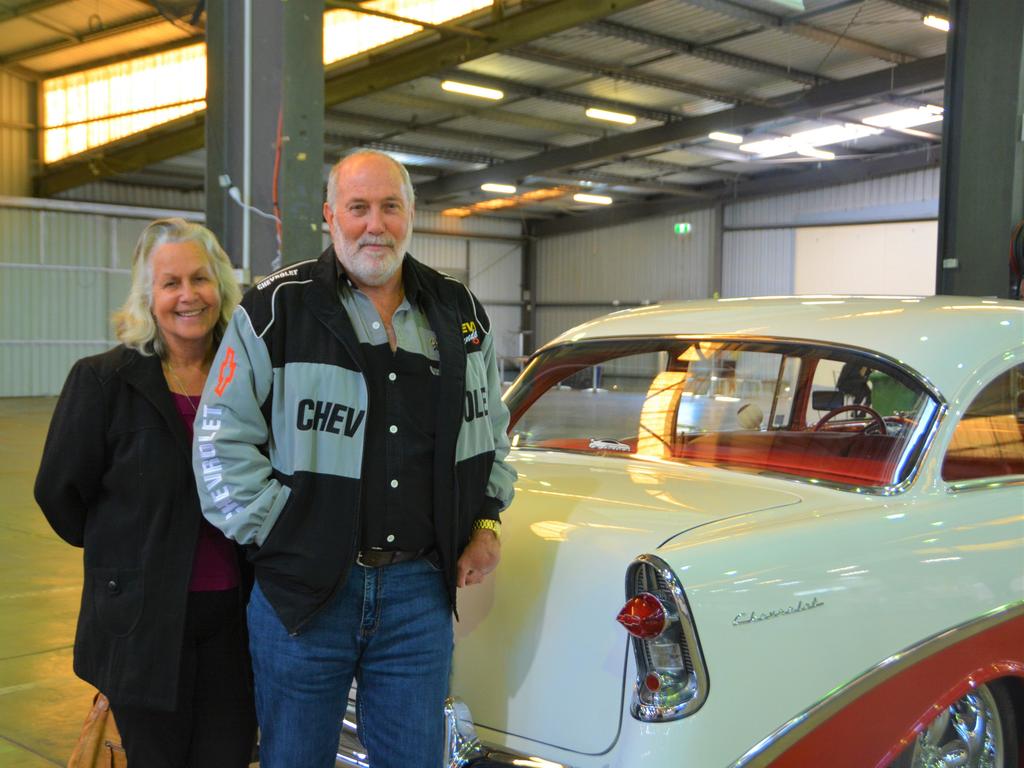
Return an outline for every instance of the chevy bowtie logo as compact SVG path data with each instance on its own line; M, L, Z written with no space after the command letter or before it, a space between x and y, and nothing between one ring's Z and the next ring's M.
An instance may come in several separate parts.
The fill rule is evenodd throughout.
M218 372L218 380L214 391L218 397L222 396L233 378L236 369L234 348L228 347Z

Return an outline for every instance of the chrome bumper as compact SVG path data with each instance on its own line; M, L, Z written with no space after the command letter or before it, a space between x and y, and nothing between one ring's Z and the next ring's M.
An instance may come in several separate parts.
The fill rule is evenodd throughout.
M445 768L502 768L502 766L515 766L519 768L571 768L560 763L556 763L535 757L489 749L480 743L468 706L456 697L448 697L444 708L445 724Z
M458 698L450 697L444 706L445 730L445 755L443 764L445 768L501 768L511 766L518 768L572 768L565 765L525 755L490 749L481 744L477 735L468 706ZM336 768L352 766L359 768L368 768L365 749L359 740L354 701L351 697L343 723L336 758Z

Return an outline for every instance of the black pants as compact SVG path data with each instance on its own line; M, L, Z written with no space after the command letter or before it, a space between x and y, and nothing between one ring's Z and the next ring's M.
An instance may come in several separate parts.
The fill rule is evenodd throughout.
M176 711L162 711L123 706L111 700L111 708L122 739L130 768L245 768L250 762L255 741L256 725L249 657L237 590L191 593L188 601L179 686L179 703Z

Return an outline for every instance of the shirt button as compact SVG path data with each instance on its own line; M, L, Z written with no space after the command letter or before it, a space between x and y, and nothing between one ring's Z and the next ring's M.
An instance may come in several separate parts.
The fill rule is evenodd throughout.
M393 372L389 372L388 377L389 381L393 382L397 380L397 375Z
M394 542L396 537L392 534L386 537L386 542L390 543Z
M397 488L399 484L398 480L393 478L390 482L390 486L393 488Z
M394 434L398 432L398 426L396 425L391 425L389 428L390 434Z
M374 321L372 324L372 328L376 330L380 328L381 326L380 322Z

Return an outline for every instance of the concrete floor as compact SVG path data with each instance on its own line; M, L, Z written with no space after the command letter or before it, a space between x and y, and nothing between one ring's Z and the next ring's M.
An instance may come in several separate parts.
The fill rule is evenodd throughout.
M69 546L54 534L33 501L32 487L55 398L0 398L0 603L0 768L39 768L66 765L91 704L93 689L75 677L72 671L72 648L82 581L81 550Z

